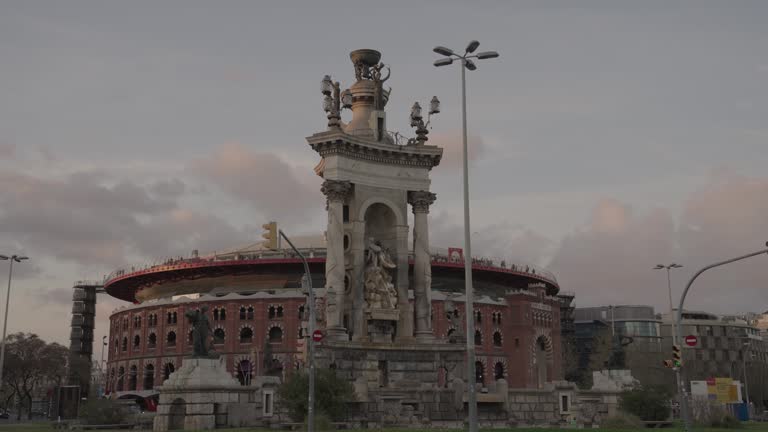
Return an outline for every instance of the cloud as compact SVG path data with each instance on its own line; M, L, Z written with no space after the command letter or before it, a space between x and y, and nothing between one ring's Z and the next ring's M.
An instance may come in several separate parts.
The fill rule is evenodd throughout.
M598 203L586 225L563 239L549 266L556 274L564 289L575 291L579 305L634 304L652 304L662 311L668 309L666 278L663 271L651 271L656 264L680 263L685 267L673 273L674 303L678 301L684 285L694 272L706 265L764 248L768 233L768 179L732 177L714 179L684 200L683 210L676 219L669 210L657 209L646 212L637 212L627 205L610 198ZM731 313L768 310L768 273L763 256L708 271L696 281L686 301L686 308L699 308L718 313Z
M321 208L323 198L319 191L322 180L318 177L310 177L294 171L296 169L274 153L253 152L241 144L234 143L221 146L211 157L192 161L188 166L187 170L190 174L203 177L231 195L246 202L270 218L276 220L303 221L310 219L308 209Z
M0 161L7 160L11 160L15 159L16 155L16 146L14 145L0 142Z
M550 239L530 229L520 225L506 222L483 226L473 226L471 231L472 251L474 256L503 259L510 263L541 265L551 253L555 243ZM463 225L452 221L447 212L442 212L433 216L430 221L430 242L435 248L463 247L464 242Z
M438 133L430 136L427 144L431 145L435 145L443 148L443 157L441 161L440 167L445 169L438 170L437 173L449 170L461 170L463 154L462 135L461 131L457 131L450 133ZM467 144L469 161L473 161L481 157L487 151L487 146L482 138L474 135L469 135Z
M192 248L221 246L242 239L242 233L227 222L217 217L199 213L179 207L178 200L186 186L179 180L156 182L147 186L127 181L115 181L102 173L82 172L46 179L7 170L0 170L0 241L14 245L31 256L48 257L74 262L90 268L101 266L110 267L125 264L128 257L138 254L142 259L188 253Z

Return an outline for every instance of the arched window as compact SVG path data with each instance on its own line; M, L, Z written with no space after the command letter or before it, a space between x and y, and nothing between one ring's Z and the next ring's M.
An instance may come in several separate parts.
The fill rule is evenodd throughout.
M154 367L151 363L145 366L143 385L143 390L149 390L153 389L154 385L154 381L155 371Z
M240 331L240 343L251 343L253 339L253 330L248 327L243 327Z
M496 380L505 378L504 377L504 366L502 362L497 362L494 367L494 379Z
M141 316L138 316L137 319L137 328L141 328L142 319Z
M135 335L133 341L133 346L134 350L138 350L140 346L140 337L139 335Z
M172 319L173 317L171 312L168 312L167 315L167 324L172 324Z
M299 320L303 320L304 319L305 307L304 305L300 305L298 309L298 316Z
M482 345L482 334L480 330L476 330L475 333L474 337L474 341L475 345Z
M216 344L223 344L225 340L225 333L224 329L220 328L216 328L213 333L213 343Z
M137 390L137 376L138 374L136 365L134 365L130 367L129 378L128 386L128 390L133 391Z
M176 324L177 322L177 312L173 312L172 315L172 324Z
M214 321L218 321L219 319L219 311L218 309L214 309L213 312L213 319Z
M484 380L485 376L484 366L482 362L480 361L476 361L475 363L475 367L476 383L485 384Z
M155 348L156 346L157 341L157 337L155 333L150 333L150 335L148 337L148 348Z
M128 339L127 337L123 337L122 344L122 350L123 352L127 351L128 343Z
M476 321L478 324L482 322L482 315L481 311L477 310L479 311L475 311L475 315Z
M124 386L125 368L121 366L118 370L117 391L122 391L124 390Z
M268 309L268 318L272 319L275 318L276 314L276 308L273 306L269 306Z
M119 339L115 339L114 342L114 351L116 355L119 351L120 344L119 343Z
M226 319L226 309L223 308L219 310L219 317L220 321L225 321Z
M283 307L278 305L276 313L277 314L277 318L279 318L283 317Z
M174 347L176 344L176 334L174 331L170 331L167 335L167 346L172 347Z
M493 333L493 345L497 347L501 347L502 345L502 337L500 332L497 331Z
M249 320L253 320L254 318L254 308L252 307L248 307L247 312L247 319Z
M281 328L276 326L272 327L269 331L269 342L272 343L278 343L282 342L283 338L283 333Z
M240 309L239 318L241 320L245 320L246 318L246 309L245 307L241 307Z
M163 381L167 380L169 377L175 370L174 364L169 362L165 364L163 372Z

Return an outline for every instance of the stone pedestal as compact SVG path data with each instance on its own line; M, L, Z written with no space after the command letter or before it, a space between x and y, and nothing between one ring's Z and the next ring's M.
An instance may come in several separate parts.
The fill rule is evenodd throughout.
M395 330L396 323L399 319L400 314L398 310L394 309L366 309L366 315L368 319L368 328L371 342L376 343L392 343Z
M163 385L157 388L160 394L159 402L153 428L154 431L164 431L177 429L190 430L208 430L215 429L217 425L227 426L227 412L230 405L254 403L256 388L242 386L227 372L222 358L190 358L184 360L182 367L173 373Z

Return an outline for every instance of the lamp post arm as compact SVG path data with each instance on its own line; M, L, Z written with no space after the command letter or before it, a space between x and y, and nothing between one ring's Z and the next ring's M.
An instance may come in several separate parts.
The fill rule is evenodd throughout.
M684 304L687 294L693 283L702 273L710 269L728 264L762 254L768 253L768 249L764 249L759 251L723 261L712 264L704 267L695 273L688 282L681 296L676 316L676 323L674 323L678 335L682 336L682 316ZM680 389L682 414L684 422L684 431L688 432L691 430L687 399L684 391L684 384L682 380L679 385ZM768 246L768 241L765 245Z

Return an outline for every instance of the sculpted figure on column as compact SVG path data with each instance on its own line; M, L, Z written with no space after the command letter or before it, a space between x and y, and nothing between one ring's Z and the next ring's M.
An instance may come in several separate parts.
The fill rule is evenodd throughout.
M396 268L388 253L382 246L380 242L372 238L369 241L364 277L365 285L365 297L368 308L377 309L395 309L397 304L398 297L397 292L392 282L392 278L388 270Z

